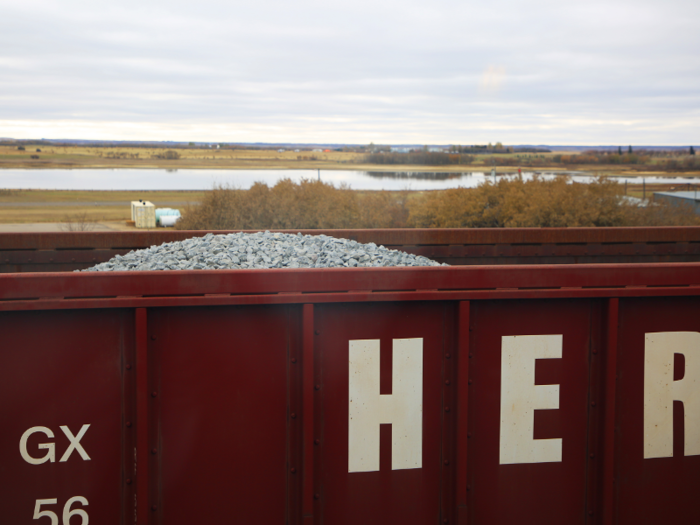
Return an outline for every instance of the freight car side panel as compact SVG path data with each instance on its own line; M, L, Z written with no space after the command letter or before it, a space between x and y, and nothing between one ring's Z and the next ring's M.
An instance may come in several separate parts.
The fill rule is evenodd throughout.
M446 349L446 306L441 303L390 303L386 304L346 304L317 307L314 324L317 334L315 340L319 419L316 428L319 436L317 493L320 499L316 509L319 523L339 525L401 523L407 525L419 525L441 521L441 476L444 463L441 444L443 419L455 413L446 413L443 397L443 362Z
M473 302L471 308L472 340L470 344L470 378L469 433L468 500L472 522L487 525L510 523L532 524L551 523L585 523L587 476L589 459L587 441L591 315L592 303L588 301L554 300L550 301L531 301Z
M74 525L85 522L113 525L182 525L194 523L259 523L267 525L420 524L494 525L556 523L591 525L697 524L700 517L700 264L676 265L321 270L0 276L0 523Z
M157 506L153 515L157 522L172 525L200 523L285 523L287 516L287 483L290 472L287 443L290 438L288 430L288 354L298 346L289 329L289 307L256 306L156 309L149 312L149 360L152 421L149 436L151 464L157 478L151 488L151 504Z
M123 397L124 362L133 350L133 324L129 311L116 310L82 311L4 312L0 318L0 409L2 429L0 433L0 521L7 524L58 523L78 523L82 512L86 514L85 522L118 525L133 509L126 501L124 454L125 441L123 412L127 411Z
M696 503L700 491L700 305L698 298L645 299L621 299L617 370L618 379L617 390L614 494L616 498L616 522L625 525L669 523L700 523L700 506Z

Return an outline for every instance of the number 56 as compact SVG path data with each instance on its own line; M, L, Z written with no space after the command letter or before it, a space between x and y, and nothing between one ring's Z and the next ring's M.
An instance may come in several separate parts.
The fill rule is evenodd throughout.
M80 496L76 496L69 499L66 503L63 510L63 525L70 525L70 516L77 515L81 517L81 523L78 525L89 525L89 518L87 513L85 510L79 509L70 510L71 506L76 502L81 504L87 506L88 502L86 498ZM57 504L57 499L46 499L36 500L33 519L35 520L45 516L50 518L51 522L51 525L59 525L58 516L52 511L47 510L41 511L40 509L42 505L48 505Z

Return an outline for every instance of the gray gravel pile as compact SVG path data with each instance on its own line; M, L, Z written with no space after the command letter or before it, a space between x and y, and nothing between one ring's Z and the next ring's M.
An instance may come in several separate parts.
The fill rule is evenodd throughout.
M242 233L214 235L210 233L202 237L196 237L181 241L171 242L141 250L133 251L123 256L118 255L109 261L81 271L134 271L179 270L246 269L358 267L417 266L440 266L440 264L422 256L417 256L370 243L364 244L355 241L322 235L283 234L266 231L252 234Z

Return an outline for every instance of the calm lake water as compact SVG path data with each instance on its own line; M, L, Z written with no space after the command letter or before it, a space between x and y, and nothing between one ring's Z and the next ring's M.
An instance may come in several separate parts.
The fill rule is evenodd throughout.
M42 170L20 169L0 169L0 188L24 189L103 190L207 190L220 184L242 189L246 189L256 182L263 182L272 187L279 179L287 178L297 181L304 179L318 179L318 170L234 170L188 169L169 170L161 169L50 169ZM343 185L358 190L428 190L461 187L475 187L487 180L494 180L490 173L477 172L469 173L423 172L376 172L337 170L320 170L320 180L331 183L337 187ZM543 172L539 175L548 179L564 174L577 182L591 182L592 176L581 172ZM663 183L697 183L698 179L676 177L664 178L649 178L645 179L647 184ZM642 183L642 178L615 178L620 182ZM523 172L524 179L531 179L536 172ZM517 175L497 175L498 179Z

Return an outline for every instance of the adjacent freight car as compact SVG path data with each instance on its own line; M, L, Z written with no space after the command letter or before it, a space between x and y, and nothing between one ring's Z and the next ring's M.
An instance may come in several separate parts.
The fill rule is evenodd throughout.
M391 249L398 249L453 265L554 264L579 264L700 261L700 227L652 227L648 228L532 228L510 229L391 229L357 230L279 230L287 233L322 234L352 239L362 243L373 242ZM202 231L161 231L144 232L16 233L0 234L0 273L13 272L51 272L83 269L108 260L118 254L122 255L132 250L213 233L229 233Z

